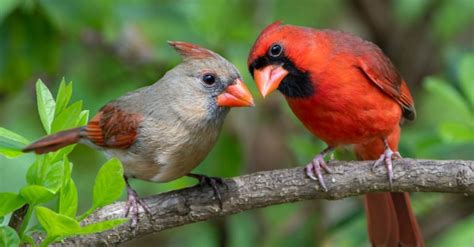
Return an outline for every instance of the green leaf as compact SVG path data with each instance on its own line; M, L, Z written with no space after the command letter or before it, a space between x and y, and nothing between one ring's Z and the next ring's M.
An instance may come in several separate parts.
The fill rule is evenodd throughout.
M82 101L78 101L63 110L53 121L51 129L52 133L58 132L58 131L71 128L77 127L80 119L80 115L82 107Z
M39 185L27 185L20 190L20 194L29 204L34 205L35 205L46 202L50 200L56 195L47 188Z
M29 142L27 139L15 133L4 128L0 127L0 155L2 155L8 158L13 158L21 155L24 153L20 150L26 146Z
M19 246L20 242L19 236L17 234L15 230L8 226L0 226L0 247L6 247Z
M48 159L44 158L38 158L28 170L27 175L27 180L30 185L40 185L46 187L54 193L56 193L60 188L63 182L64 170L64 161L58 161L52 164Z
M72 179L69 179L69 181L65 186L61 188L59 196L59 213L70 217L75 217L76 213L77 213L78 201L78 197L76 185Z
M130 220L126 218L122 218L124 219L117 219L109 220L101 222L90 224L83 227L81 229L79 233L82 234L89 234L93 233L100 232L111 229L115 227L128 221Z
M43 226L47 233L49 238L65 237L67 236L76 235L81 229L79 223L74 219L70 217L63 215L57 213L45 207L37 206L35 212L36 212L36 216L40 224Z
M42 124L47 134L51 134L51 126L54 118L55 112L55 106L56 104L53 97L51 93L44 83L39 79L36 83L36 91L38 110Z
M100 169L96 178L93 190L93 206L95 209L109 204L115 201L121 196L125 186L125 183L123 177L123 168L121 163L118 159L114 158L105 163Z
M125 183L123 177L123 168L121 163L118 159L114 158L105 163L100 169L96 178L93 190L93 205L82 215L78 217L80 221L85 218L89 215L96 209L103 206L107 205L113 202L118 199L121 195L125 186Z
M45 161L45 157L47 156L37 156L37 158L27 171L26 178L28 184L32 185L37 184L41 184L40 177L41 172L43 164Z
M64 110L68 104L70 100L72 93L72 83L67 84L63 78L60 84L56 99L56 103L55 114L56 116Z
M464 93L465 93L469 103L470 103L471 109L474 107L474 54L471 54L464 56L460 64L460 69L459 73L461 88L462 88Z
M73 167L73 164L70 162L69 161L67 156L65 155L63 158L63 169L64 173L62 179L62 187L66 186L69 181L71 180L71 176Z
M26 202L22 197L14 193L6 192L2 192L4 193L0 193L0 216L4 216L23 206Z
M80 119L78 123L78 126L83 126L87 124L89 116L89 110L83 110L80 115L79 118Z
M64 169L63 161L59 161L52 164L48 163L46 163L43 167L43 168L41 176L41 185L49 189L54 193L58 191L61 187L63 181Z

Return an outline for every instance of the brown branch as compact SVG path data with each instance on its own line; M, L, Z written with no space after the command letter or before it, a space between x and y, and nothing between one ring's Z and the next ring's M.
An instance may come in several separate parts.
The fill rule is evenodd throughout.
M373 173L371 169L372 161L348 162L334 161L329 163L333 168L335 173L324 175L329 192L323 192L317 182L308 179L303 171L303 167L259 172L232 178L226 179L225 184L221 189L223 200L223 210L219 209L218 203L212 198L213 194L211 189L207 187L192 187L143 198L151 210L155 220L152 225L142 213L141 220L135 233L129 230L129 222L110 231L91 235L74 237L65 240L62 244L69 245L116 245L144 235L195 222L207 220L212 218L234 214L244 211L278 204L315 199L326 199L333 200L375 192L391 191L398 192L434 192L461 193L468 197L474 195L474 161L450 160L421 160L406 159L394 162L394 171L395 175L393 188L389 187L385 168L379 167ZM85 220L85 224L123 217L124 202L118 202L99 210Z

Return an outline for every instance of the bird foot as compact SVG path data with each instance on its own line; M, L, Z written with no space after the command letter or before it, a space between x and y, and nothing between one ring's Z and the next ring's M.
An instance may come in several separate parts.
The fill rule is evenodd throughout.
M227 184L225 183L224 182L222 178L218 177L212 177L200 174L193 174L191 173L187 175L194 178L199 180L199 184L197 185L202 186L210 186L212 189L216 198L218 200L221 211L223 207L223 203L221 194L218 187L223 185L227 188Z
M400 159L402 158L399 152L394 152L387 146L384 152L377 161L376 160L372 168L373 173L377 167L384 164L387 168L388 177L389 179L389 183L390 187L392 187L393 175L393 169L392 160L396 159Z
M128 217L130 215L131 219L131 223L130 228L131 226L132 231L135 231L137 226L139 222L139 207L141 207L144 211L150 221L153 221L153 216L149 208L139 197L135 190L134 191L131 187L127 187L128 197L128 199L125 206L125 217Z
M322 174L322 169L323 169L328 173L333 173L332 169L329 168L324 160L324 155L322 154L318 154L311 162L311 163L306 166L306 172L307 176L314 180L318 180L324 191L328 191L328 190L325 184Z

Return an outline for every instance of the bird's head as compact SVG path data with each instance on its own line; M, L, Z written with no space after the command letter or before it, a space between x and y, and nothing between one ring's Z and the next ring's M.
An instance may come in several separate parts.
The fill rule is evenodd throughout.
M283 25L278 21L266 27L260 34L251 49L248 59L248 68L255 80L258 88L263 97L277 89L287 97L308 97L313 95L313 85L310 80L309 68L311 64L312 54L308 54L315 48L312 29L288 25Z
M254 106L253 98L246 86L243 82L240 73L234 65L216 53L197 45L189 43L176 41L170 41L169 44L183 57L183 62L170 71L173 75L169 78L179 78L179 82L175 82L173 86L176 90L187 106L184 107L199 109L203 106L211 113L223 112L227 111L230 107L235 107Z

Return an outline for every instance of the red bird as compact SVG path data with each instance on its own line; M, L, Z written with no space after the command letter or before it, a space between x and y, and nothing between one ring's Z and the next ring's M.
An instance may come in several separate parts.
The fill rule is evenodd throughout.
M249 70L256 82L258 89L264 97L277 89L284 95L290 107L295 114L311 132L326 143L327 147L306 166L306 172L309 177L320 182L323 189L327 190L321 171L323 169L330 172L323 158L336 147L344 145L354 145L357 157L362 160L377 160L374 165L386 164L389 180L392 185L392 159L401 157L397 151L400 134L400 125L403 119L413 120L416 114L413 100L406 83L391 62L375 44L344 32L329 30L317 30L310 28L286 25L276 22L265 28L258 37L249 55L248 62ZM424 246L423 240L417 223L411 208L408 193L379 193L366 195L366 209L368 220L369 238L374 246Z

